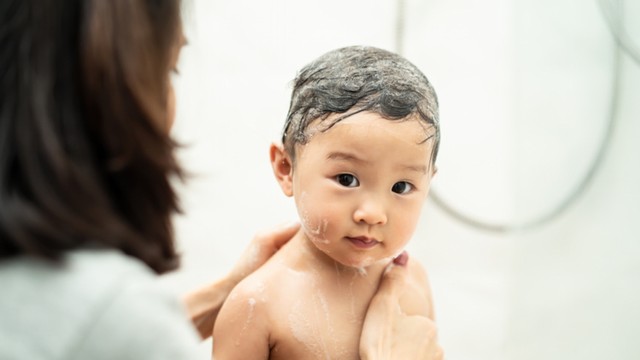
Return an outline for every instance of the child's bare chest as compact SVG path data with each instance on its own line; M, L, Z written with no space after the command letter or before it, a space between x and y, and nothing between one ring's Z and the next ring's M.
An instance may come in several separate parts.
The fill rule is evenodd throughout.
M363 293L347 286L321 287L310 282L299 286L298 291L287 294L276 311L279 325L272 333L272 342L271 359L323 359L358 360L359 340L363 321L370 298L368 292Z

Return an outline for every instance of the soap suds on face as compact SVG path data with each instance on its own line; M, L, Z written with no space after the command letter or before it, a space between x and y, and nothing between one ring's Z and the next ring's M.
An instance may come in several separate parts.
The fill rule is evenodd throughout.
M312 238L319 243L328 244L329 240L325 236L328 225L328 219L321 219L317 223L310 218L307 208L306 204L308 196L307 192L302 192L300 196L299 212L300 212L301 223L304 229L308 234L313 235Z
M302 223L306 232L313 236L314 243L315 242L326 244L330 243L326 236L326 230L328 226L328 219L321 219L319 223L315 227L311 225L311 221L306 214L302 216Z

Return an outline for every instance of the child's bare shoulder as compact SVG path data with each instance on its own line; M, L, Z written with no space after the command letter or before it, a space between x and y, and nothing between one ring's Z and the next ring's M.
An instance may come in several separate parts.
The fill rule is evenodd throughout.
M280 297L284 291L290 296L290 288L296 285L298 272L292 270L284 264L270 262L265 265L252 274L248 276L235 287L228 298L240 298L246 300L253 298L267 304L272 303L266 299L271 299Z
M272 286L273 282L277 275L267 267L263 267L247 277L232 290L221 309L216 320L213 331L214 357L222 359L244 359L248 358L263 359L269 358L270 339L273 329L273 316L274 307L278 306L277 302L271 301L279 286Z
M278 312L287 299L291 298L291 293L297 293L296 283L299 283L297 274L284 265L280 264L269 263L248 276L242 281L232 290L221 311L226 311L226 308L234 308L238 311L247 304L253 304L253 310L265 317L274 317L274 312Z
M229 295L221 311L226 311L226 308L235 308L244 304L253 304L256 311L267 313L270 302L266 301L268 297L272 297L274 292L279 288L276 286L267 286L267 284L273 284L273 280L278 277L275 271L269 271L265 266L248 276L235 286Z
M291 332L291 324L283 319L290 320L290 311L300 312L304 319L308 317L306 302L302 302L310 292L309 283L311 283L309 274L294 270L283 264L270 262L247 277L234 288L225 302L216 321L213 333L214 357L218 359L218 354L226 354L220 359L243 359L290 358L302 359L306 349ZM277 353L269 355L273 350ZM237 355L239 350L241 356Z

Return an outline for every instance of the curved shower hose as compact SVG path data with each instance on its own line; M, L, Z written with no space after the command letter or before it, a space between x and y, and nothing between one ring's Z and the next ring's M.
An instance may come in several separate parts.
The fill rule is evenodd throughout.
M557 217L566 210L583 194L603 163L606 153L610 146L618 115L620 83L622 70L621 63L621 52L624 51L635 63L640 64L640 53L628 36L624 27L623 14L623 0L598 0L599 6L607 25L615 40L616 44L614 51L612 86L608 115L608 123L602 141L594 158L585 175L574 189L555 206L549 211L540 216L522 221L509 223L488 222L464 213L454 206L443 199L435 188L431 190L430 199L447 214L460 222L480 230L499 233L504 233L527 230L542 226ZM404 46L405 16L405 0L397 0L396 25L395 41L397 53L402 54Z

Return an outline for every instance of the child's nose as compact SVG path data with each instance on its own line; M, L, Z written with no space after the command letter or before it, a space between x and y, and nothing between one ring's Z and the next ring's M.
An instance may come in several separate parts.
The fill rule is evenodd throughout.
M387 217L384 205L383 205L382 201L374 199L365 199L358 207L354 213L354 221L358 223L365 223L369 225L384 225L387 221Z

